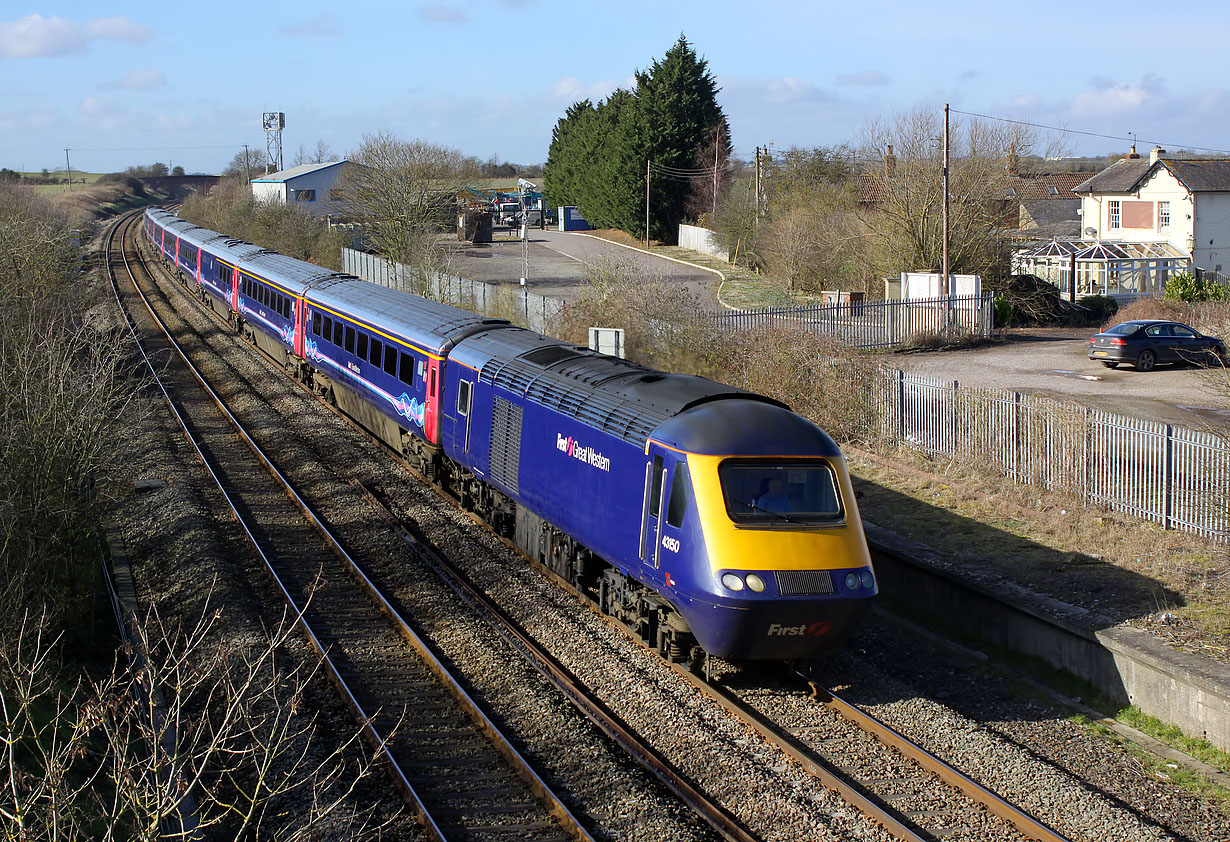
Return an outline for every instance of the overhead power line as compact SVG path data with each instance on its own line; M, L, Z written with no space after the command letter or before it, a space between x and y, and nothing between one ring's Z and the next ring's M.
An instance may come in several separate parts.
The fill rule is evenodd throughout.
M968 116L1043 129L1105 139L1127 141L1135 144L1139 141L1133 136L1119 136L1066 128L1062 127L971 112L966 112L953 108L950 112ZM1186 149L1197 151L1211 152L1230 155L1230 150L1204 147L1187 144L1174 144L1151 140L1144 140L1143 143L1167 148Z
M242 148L244 144L230 144L228 145L206 146L187 146L169 147L165 146L153 147L129 147L107 148L92 148L70 147L72 149L79 152L89 151L122 152L137 151L170 151L193 150L228 149L233 149Z

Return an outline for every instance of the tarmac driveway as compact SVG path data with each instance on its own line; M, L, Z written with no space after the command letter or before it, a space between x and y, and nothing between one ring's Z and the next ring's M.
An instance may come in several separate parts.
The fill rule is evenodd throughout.
M531 229L529 233L529 287L532 293L568 300L575 298L585 288L587 266L610 261L642 276L654 276L686 286L705 307L714 308L719 280L715 274L622 246L600 238L550 230ZM525 269L522 241L500 236L492 244L455 246L452 271L464 277L489 283L518 284ZM498 235L505 233L503 228L497 230Z
M1230 370L1207 370L1192 366L1161 365L1146 374L1126 365L1112 370L1086 358L1087 340L1097 329L1044 328L1013 330L1005 341L968 350L902 353L893 356L891 363L904 371L974 386L1044 394L1077 401L1098 409L1200 429L1206 426L1230 427ZM1221 382L1220 395L1214 385Z

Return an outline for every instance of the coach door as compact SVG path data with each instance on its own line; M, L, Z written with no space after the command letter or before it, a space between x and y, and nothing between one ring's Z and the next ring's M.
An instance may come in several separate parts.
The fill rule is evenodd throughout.
M649 460L645 466L644 491L642 506L640 557L643 565L656 569L660 564L661 510L669 473L666 451L658 445L651 442L649 449Z
M425 375L425 387L424 434L429 443L440 444L439 429L439 402L441 363L439 358L428 357Z

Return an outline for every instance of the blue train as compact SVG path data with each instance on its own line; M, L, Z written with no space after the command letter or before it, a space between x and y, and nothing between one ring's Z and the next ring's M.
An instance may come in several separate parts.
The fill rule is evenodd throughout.
M822 430L772 399L696 377L658 372L511 325L305 263L193 225L160 208L144 213L144 234L204 302L289 372L393 448L503 535L632 628L669 658L697 666L710 654L729 659L810 659L829 653L847 637L878 590L850 480L840 449Z

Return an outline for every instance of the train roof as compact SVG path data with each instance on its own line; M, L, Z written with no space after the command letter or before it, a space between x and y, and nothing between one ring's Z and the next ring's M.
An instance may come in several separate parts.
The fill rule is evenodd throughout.
M295 294L301 294L311 286L330 278L339 277L339 273L329 269L275 252L265 251L239 261L240 268L247 272L267 278L290 290Z
M405 292L370 283L353 276L339 274L318 282L306 293L309 302L319 304L329 309L393 332L433 353L443 354L464 338L476 332L509 327L507 320L486 318L474 313Z
M479 372L480 381L505 388L641 447L662 423L696 406L733 398L784 408L780 403L759 395L695 376L664 373L519 328L474 334L459 344L450 355L450 362L460 362Z
M736 400L720 400L692 407L661 424L652 435L655 441L691 453L710 455L737 455L743 457L841 457L840 449L830 436L810 421L777 405L760 401Z

